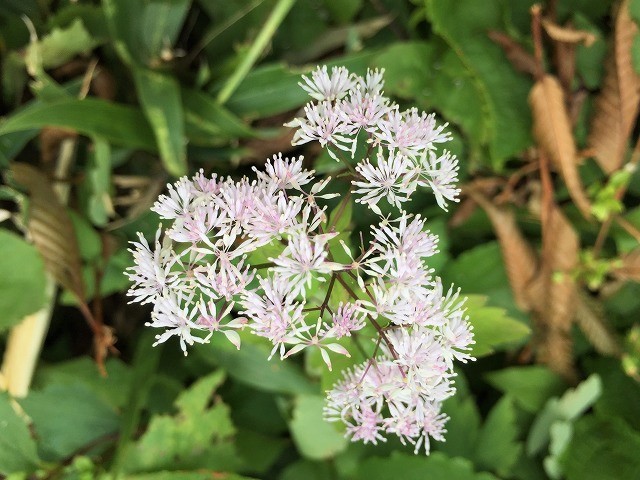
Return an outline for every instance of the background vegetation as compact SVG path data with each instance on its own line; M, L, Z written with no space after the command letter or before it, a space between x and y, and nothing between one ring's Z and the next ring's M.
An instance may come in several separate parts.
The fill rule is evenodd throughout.
M640 156L636 124L640 93L640 0L551 0L532 10L532 0L102 0L3 0L0 4L0 53L2 64L0 163L7 183L0 189L0 350L4 350L0 400L0 473L12 478L297 479L519 479L640 479L640 248L640 177L635 168ZM159 219L148 209L169 180L199 170L239 176L277 151L305 155L313 169L328 173L336 165L315 146L292 149L290 130L282 127L307 100L298 78L317 64L343 65L360 74L368 67L386 68L386 92L404 104L439 113L454 134L453 151L461 158L464 196L458 207L445 215L429 197L414 200L410 208L425 215L442 242L433 266L446 283L456 283L469 298L468 312L475 329L477 362L459 369L458 394L447 402L448 436L427 458L392 442L375 447L351 444L321 419L322 393L336 377L320 371L318 357L268 362L265 344L247 336L239 353L225 339L195 348L186 359L174 343L151 348L152 336L143 326L150 311L127 305L125 269L132 262L126 246L138 230L153 235ZM351 206L343 226L367 226L369 213Z

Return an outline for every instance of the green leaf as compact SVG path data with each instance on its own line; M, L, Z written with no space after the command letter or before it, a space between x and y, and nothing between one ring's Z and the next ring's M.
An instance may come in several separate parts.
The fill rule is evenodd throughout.
M324 5L335 20L339 23L347 23L353 20L354 18L361 9L363 5L363 0L323 0Z
M546 367L540 366L526 366L524 367L512 367L497 371L488 373L485 376L492 386L513 398L516 403L522 408L528 412L535 413L539 412L550 397L560 394L565 389L565 384L561 378Z
M576 45L576 70L586 86L591 89L599 88L604 72L605 57L607 52L607 45L602 33L587 17L580 13L576 13L573 19L575 28L581 30L587 31L595 35L596 41L588 47L582 44Z
M285 449L291 448L291 443L289 439L275 437L269 436L246 429L239 429L235 437L236 447L239 455L245 465L239 470L244 473L258 474L262 476L272 468Z
M227 371L230 376L239 381L261 390L283 393L302 394L317 393L317 388L304 375L297 365L289 360L282 361L276 358L268 360L270 349L265 343L254 343L260 340L241 332L242 342L242 347L239 351L222 335L213 335L210 344L193 347L194 352L205 360L219 366Z
M134 108L94 98L79 99L69 98L45 103L35 102L26 107L16 111L0 124L0 136L10 133L52 126L68 128L89 136L100 136L114 144L151 151L157 150L152 130L141 112Z
M119 420L114 408L88 387L80 383L72 384L50 384L40 391L33 391L24 399L19 402L32 420L36 432L40 440L40 449L44 460L63 459L82 447L117 431L119 424Z
M218 104L213 97L203 92L193 89L183 88L182 95L187 134L189 138L205 145L214 144L226 139L254 137L256 133L248 126L224 107Z
M217 470L213 470L207 471L198 467L197 471L169 471L155 472L146 474L130 475L126 475L126 480L215 480L252 480L251 478L232 473L223 473Z
M462 0L455 2L444 0L426 0L428 16L433 28L447 43L463 63L474 80L477 95L483 102L485 125L489 133L487 145L492 167L501 171L506 160L531 145L531 120L527 103L527 95L532 82L522 75L516 73L505 59L502 50L487 38L487 31L493 29L503 30L502 2L495 0L480 2L473 0Z
M573 426L571 422L567 421L557 421L550 427L550 440L549 451L550 455L546 457L543 462L544 468L550 477L554 479L560 479L563 475L563 469L560 463L560 459L572 437L573 433Z
M23 317L36 311L44 305L46 297L45 293L46 279L43 261L36 248L17 235L6 230L0 228L0 244L4 250L0 258L0 317L0 332L18 323Z
M263 118L286 112L305 104L310 98L307 94L298 84L301 80L301 75L309 70L300 70L288 67L282 64L273 64L254 68L243 80L225 104L230 111L242 117L257 118ZM365 73L369 64L375 56L375 52L369 50L356 54L342 57L324 63L330 68L334 66L343 66L356 73Z
M600 418L591 414L575 423L572 439L561 460L567 480L609 480L632 479L640 478L640 433L632 429L621 419L614 417Z
M451 457L456 457L473 458L480 427L480 415L474 398L470 397L461 397L459 390L456 395L446 400L443 405L443 412L447 414L450 418L446 425L447 433L445 437L446 441L438 446L438 450ZM458 386L458 380L455 385Z
M111 183L111 149L109 143L99 138L93 138L93 150L89 157L89 162L86 172L88 183L89 195L87 209L88 215L92 223L97 226L105 226L109 219L109 213L114 209L111 205L110 193Z
M127 388L131 382L131 372L128 366L119 359L111 358L105 362L105 367L108 374L105 378L100 374L94 360L88 357L74 359L42 367L36 373L35 384L46 386L56 385L60 386L71 385L80 383L102 400L114 408L121 408L127 404L128 396Z
M509 477L511 469L516 462L522 450L522 444L517 441L518 429L516 422L516 412L514 404L510 397L504 396L491 410L478 437L477 445L474 457L474 464L483 469L494 471L502 477Z
M140 102L147 118L153 129L162 161L166 169L171 175L178 177L187 173L186 154L186 144L180 87L176 79L165 74L142 68L134 68L133 73Z
M181 29L191 4L191 0L149 0L144 3L144 10L141 18L138 19L138 27L140 35L148 60L148 64L152 64L159 61L162 55L163 50L167 48L172 48L176 41Z
M47 35L27 47L24 60L28 70L33 74L41 70L53 68L64 64L77 55L92 50L98 43L90 35L87 31L81 19L76 19L66 28L55 28Z
M36 449L36 443L31 437L28 427L24 420L17 415L11 404L11 400L6 392L0 392L0 474L7 475L16 472L31 472L37 468L39 461Z
M136 443L127 450L122 466L122 470L130 473L160 470L177 470L201 468L225 470L235 468L238 462L232 440L235 430L229 415L229 409L214 393L224 380L224 372L218 371L202 378L179 396L175 403L178 412L175 416L159 415L152 417L148 429Z
M471 462L462 458L450 458L439 452L434 452L430 456L402 454L395 452L388 458L373 457L363 461L353 480L387 480L400 477L404 480L442 479L451 480L498 480L490 473L475 473Z
M307 480L331 480L336 477L332 473L331 466L326 462L314 462L307 460L299 460L286 467L278 478L278 480L298 480L302 479Z
M338 432L333 425L323 419L322 413L325 401L324 397L313 395L299 395L294 400L294 406L290 428L293 439L300 453L306 458L313 460L321 460L333 457L346 449L348 442L344 435Z
M572 421L587 410L599 397L602 390L600 378L596 374L592 374L588 379L584 381L575 388L567 391L560 399L554 398L550 399L546 404L543 411L537 416L529 432L527 440L527 452L530 456L539 452L549 441L550 430L553 424L557 421Z
M522 342L530 335L530 328L521 322L509 317L504 309L485 305L489 298L479 295L472 295L467 297L466 308L466 313L473 328L474 339L476 343L472 347L471 354L477 357L485 356L492 353L496 350L501 350Z

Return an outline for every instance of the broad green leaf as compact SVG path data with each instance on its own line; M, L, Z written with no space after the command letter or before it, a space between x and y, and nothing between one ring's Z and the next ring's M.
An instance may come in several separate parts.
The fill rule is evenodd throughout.
M565 389L565 384L559 376L543 366L523 366L521 367L512 367L488 373L485 375L488 381L492 386L513 398L518 405L525 410L532 413L539 412L550 397L560 394Z
M90 35L87 31L81 19L76 19L66 28L54 28L51 32L27 47L24 60L28 70L33 74L42 69L48 69L59 66L64 64L77 55L92 50L98 43Z
M556 479L562 478L563 470L560 463L560 459L572 437L573 433L573 426L571 422L567 421L556 421L550 428L550 435L549 456L545 457L543 463L545 470L551 478Z
M206 93L194 89L182 88L182 97L187 134L191 140L207 145L216 143L231 138L243 138L256 136L255 132L238 118L224 107L218 104L213 97Z
M149 473L145 474L129 475L126 476L126 480L253 480L250 478L234 473L223 473L217 470L212 470L208 471L201 468L197 468L196 471L186 471L182 470L178 471L166 471Z
M187 173L186 154L186 140L184 130L184 118L179 84L176 79L165 74L142 68L134 68L133 73L140 102L144 112L153 129L162 161L166 169L171 175L178 177Z
M490 0L483 2L472 0L463 0L455 2L444 0L426 0L428 17L435 32L441 36L456 54L468 70L474 81L477 96L482 100L486 127L489 133L487 145L492 166L498 171L502 169L506 160L531 145L531 120L526 99L532 82L525 77L515 72L506 60L501 49L487 38L487 31L493 29L502 30L502 8L500 0Z
M363 5L363 0L323 0L324 5L335 20L339 23L347 23L353 20L354 18L361 9Z
M317 393L317 389L304 375L300 368L291 360L282 361L276 356L268 361L270 349L264 342L255 343L261 339L251 338L248 333L241 333L242 341L242 347L239 351L222 335L213 335L210 344L194 346L193 351L205 360L221 367L234 379L261 390L283 393L304 394L310 394Z
M36 449L36 442L31 436L27 423L17 415L11 404L11 400L6 392L0 392L0 474L7 475L16 472L31 472L37 468L39 461Z
M80 448L90 443L117 431L119 424L119 420L114 408L87 386L77 382L72 384L51 384L39 391L33 391L24 399L19 402L33 422L34 429L40 440L39 445L43 460L59 460L68 456Z
M606 480L635 479L640 478L640 433L632 429L622 419L615 417L601 417L589 415L575 423L573 436L561 460L566 480Z
M48 126L54 126L68 128L89 136L100 136L114 144L151 151L157 151L156 143L151 129L143 114L138 109L94 98L79 99L70 98L46 103L35 103L16 111L10 116L0 123L0 136L10 133L42 128Z
M258 118L268 117L294 109L303 105L311 100L308 95L298 84L301 80L301 75L309 70L297 69L280 64L272 64L255 68L247 75L225 104L227 108L241 117ZM355 73L364 74L376 52L366 51L361 53L347 56L333 60L324 63L330 68L334 66L344 66Z
M243 461L244 466L238 469L242 473L258 474L262 476L272 468L285 449L291 448L291 442L289 439L269 436L247 429L239 429L235 436L235 442L239 458Z
M80 257L86 262L92 262L97 260L100 258L102 251L102 242L99 234L87 220L72 210L69 210L69 216L73 224L78 243Z
M536 418L528 434L527 443L527 452L530 456L539 452L549 442L550 428L557 421L572 421L587 410L599 397L602 390L600 378L596 374L592 374L588 379L584 381L575 388L569 390L559 399L554 397L547 402L543 410Z
M99 372L94 360L88 357L81 357L76 359L44 366L37 371L35 380L36 384L46 386L56 385L58 386L71 385L79 383L91 391L102 400L114 408L120 408L126 405L128 397L128 390L131 380L131 372L128 366L119 359L111 358L104 363L108 375L104 378Z
M163 470L183 470L199 468L226 470L236 468L238 461L232 441L235 430L229 415L229 409L219 398L214 395L216 390L224 380L224 372L218 371L202 378L179 396L175 403L178 412L175 416L163 415L156 415L152 418L146 431L138 441L127 450L121 469L131 473Z
M588 31L596 36L596 41L588 47L579 43L576 47L576 69L581 78L586 86L591 89L599 88L604 72L604 63L607 50L607 45L601 31L585 16L580 13L575 13L573 20L576 29Z
M335 478L330 465L326 462L314 462L307 460L299 460L286 467L278 478L278 480L298 480L302 479L307 480L331 480Z
M516 409L510 397L504 395L490 412L479 434L474 459L474 465L483 469L494 471L502 477L508 477L522 450L522 444L517 441L518 431L516 420Z
M12 326L19 322L23 317L36 311L44 305L46 280L44 264L36 248L17 235L6 230L0 228L0 242L3 252L0 256L0 304L0 331Z
M330 458L345 450L349 441L328 422L324 420L322 413L325 401L324 397L313 395L299 395L294 400L294 406L290 428L293 439L300 453L306 458L313 460L320 460Z
M467 308L466 312L470 324L472 324L475 343L470 353L478 358L492 353L496 350L505 349L524 341L530 335L530 328L522 322L509 317L504 309L486 305L487 297L476 295L469 295L465 304Z
M454 396L446 400L443 405L443 412L447 414L450 418L446 425L447 432L445 436L446 440L443 444L438 444L438 450L451 457L456 457L473 458L480 427L480 415L474 398L467 396L461 396L459 390ZM456 377L456 387L458 387L460 377Z
M461 458L450 458L439 452L435 452L428 456L420 455L410 455L394 452L389 458L372 457L363 461L353 480L387 480L397 478L404 480L444 479L449 480L498 480L495 476L489 473L475 473L471 461Z

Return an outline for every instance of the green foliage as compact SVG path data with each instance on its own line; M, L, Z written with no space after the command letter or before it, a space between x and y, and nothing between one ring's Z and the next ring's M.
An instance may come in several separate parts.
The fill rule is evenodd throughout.
M0 244L3 248L3 253L0 259L0 289L2 293L0 297L0 331L8 328L19 322L23 317L36 311L44 305L46 296L45 290L46 281L43 261L35 248L17 235L3 229L0 232Z
M489 218L463 190L460 207L446 214L435 208L432 195L416 196L406 208L429 219L426 226L440 237L439 254L428 260L446 286L460 287L475 336L474 361L457 366L456 394L443 403L448 420L446 442L432 442L430 457L395 439L373 446L348 441L343 428L322 420L323 395L349 368L374 354L373 326L340 340L353 356L331 355L333 370L328 372L317 348L295 358L268 360L272 346L244 330L239 352L223 335L214 334L210 345L197 345L186 359L174 345L152 347L154 334L144 327L150 309L130 307L125 293L131 283L122 273L132 261L128 243L142 230L151 240L160 220L148 209L170 178L198 171L239 178L281 149L286 156L305 155L305 167L337 178L339 198L327 202L328 227L342 233L328 243L332 258L347 262L341 239L358 255L360 239L350 232L369 229L372 213L349 197L342 205L347 186L341 164L313 147L290 147L290 130L282 128L309 99L298 82L317 65L342 66L361 75L369 68L385 68L385 93L406 108L416 106L449 123L452 150L460 159L460 179L478 186L495 206L512 208L539 270L544 258L540 213L546 206L540 185L539 151L534 144L528 95L535 78L518 70L488 32L505 34L526 55L534 53L530 9L534 0L382 1L344 0L110 0L92 1L0 0L0 174L14 161L38 165L50 180L70 189L68 208L75 228L92 320L114 329L120 356L106 359L104 377L88 354L101 352L71 293L63 291L51 296L52 319L29 394L23 399L0 393L0 476L89 480L134 479L322 480L433 479L470 480L640 479L640 346L640 285L620 278L622 269L637 281L637 264L621 262L638 252L640 173L624 163L609 174L588 158L579 171L593 206L590 222L578 218L556 164L551 170L554 199L580 238L579 262L570 272L571 280L601 308L594 329L604 326L620 349L613 357L603 357L585 341L593 336L585 316L573 327L575 378L565 379L534 362L545 340L545 316L516 306L504 249ZM613 0L564 0L556 3L556 23L592 33L595 43L570 46L576 70L562 90L581 157L591 155L590 131L615 39ZM0 187L0 246L0 356L6 354L10 328L49 303L43 260L23 230L22 215L5 215L26 211L28 199L5 186ZM543 34L543 69L559 77L558 45ZM276 241L251 254L252 263L266 263L285 248ZM59 173L60 140L73 144L67 171ZM640 35L634 35L630 54L635 70L640 72ZM336 284L329 308L348 298L347 289ZM640 0L629 1L629 14L640 21ZM634 159L632 135L622 157ZM369 146L363 137L356 152L365 156ZM542 2L544 18L551 19L550 2ZM0 388L11 381L3 367ZM322 295L314 284L310 296Z
M24 419L19 416L10 398L6 393L1 393L0 398L0 439L0 474L7 475L11 473L24 471L29 472L34 470L37 466L39 462L36 450L36 444L29 431L28 426Z

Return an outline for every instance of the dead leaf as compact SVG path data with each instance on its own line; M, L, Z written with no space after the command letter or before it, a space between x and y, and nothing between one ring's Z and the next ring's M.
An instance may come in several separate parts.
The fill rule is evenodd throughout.
M638 247L626 254L621 259L621 266L613 271L612 274L615 278L620 280L640 282L640 247Z
M75 231L69 215L54 191L48 178L37 169L25 163L13 163L10 168L11 176L16 183L26 189L29 195L29 207L27 227L33 241L44 260L46 268L55 280L77 296L80 301L85 301L85 291L80 256Z
M577 297L575 318L578 325L585 335L585 336L598 352L603 355L616 356L620 354L621 350L618 340L608 325L603 306L596 300L581 290Z
M537 64L533 55L508 35L499 31L492 30L488 32L489 38L503 49L508 60L509 60L516 70L535 76L537 71Z
M543 19L542 24L547 34L554 40L560 42L573 44L582 43L585 47L590 47L597 39L596 35L587 31L574 29L570 26L561 26L548 19Z
M575 204L586 218L590 217L590 203L584 191L577 167L578 158L569 118L564 101L563 91L557 79L550 75L546 75L536 82L529 95L529 102L532 109L534 125L534 135L539 145L552 160L560 172Z
M629 0L625 0L621 3L616 17L613 50L607 59L605 76L600 93L595 102L595 107L588 139L588 143L593 151L597 162L606 173L610 173L620 168L623 164L628 145L629 137L637 120L640 98L640 77L633 68L631 47L639 28L631 18L629 12Z
M526 295L527 290L537 271L537 263L536 254L520 231L512 211L506 208L497 207L482 194L479 189L469 186L464 191L477 203L483 208L490 220L499 242L506 270L517 307L527 311L531 310L532 305Z

